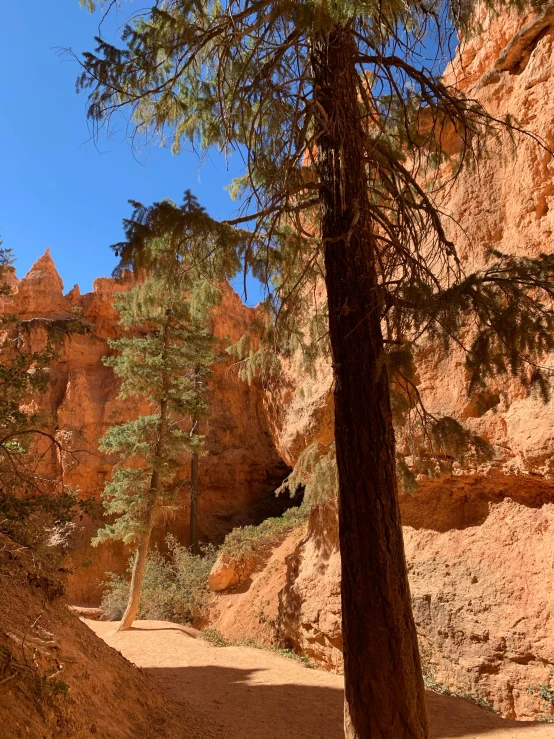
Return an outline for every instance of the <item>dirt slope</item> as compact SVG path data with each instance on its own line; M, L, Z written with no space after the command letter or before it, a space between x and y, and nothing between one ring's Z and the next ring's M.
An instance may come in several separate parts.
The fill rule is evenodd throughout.
M114 635L112 623L87 621L88 626L126 657L155 678L160 688L171 701L184 707L190 702L205 720L206 725L220 724L236 739L342 739L343 683L341 676L318 670L311 670L291 660L266 651L243 647L215 647L186 633L180 626L166 622L139 621L131 631ZM510 722L461 700L429 693L428 703L433 739L550 739L554 739L554 725ZM183 719L183 738L190 735Z
M181 707L178 720L174 706L156 689L151 679L96 637L67 607L60 597L60 588L51 571L37 563L29 553L4 536L0 536L0 734L3 739L88 739L92 736L104 739L179 739L184 736L182 728L186 720L187 739L223 739L226 735L211 724L205 729L203 716Z

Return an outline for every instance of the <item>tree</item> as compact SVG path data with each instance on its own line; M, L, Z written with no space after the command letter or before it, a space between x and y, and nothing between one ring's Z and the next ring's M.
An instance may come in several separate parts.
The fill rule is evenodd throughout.
M191 544L197 550L196 518L198 489L198 455L204 440L197 425L207 412L206 380L214 360L213 349L214 340L209 325L209 309L217 299L217 290L202 283L195 284L189 297L184 296L181 282L155 274L119 296L117 306L121 315L121 324L132 333L109 343L118 354L104 358L104 364L112 367L121 381L120 398L143 398L153 406L151 413L112 427L100 441L101 451L120 456L120 462L115 465L112 480L107 483L103 494L106 512L117 517L98 532L95 543L108 539L119 539L136 545L128 605L117 630L129 629L137 615L146 560L157 511L161 505L174 499L180 487L176 479L183 451L192 454Z
M518 260L492 251L487 268L467 276L446 232L439 202L443 184L436 166L445 159L441 144L444 131L459 136L461 154L449 166L447 183L479 156L486 134L520 133L512 121L497 121L476 102L441 82L439 60L457 28L467 32L473 3L454 0L425 5L418 2L383 4L370 0L169 0L137 14L124 29L122 49L98 39L96 53L85 53L79 86L90 89L89 117L98 126L129 106L135 134L155 132L172 140L175 152L187 140L202 149L238 150L245 159L245 174L234 183L234 194L247 196L241 215L229 224L256 223L244 260L274 289L271 298L276 321L290 331L301 312L309 281L326 280L328 329L335 379L335 434L339 487L339 507L345 671L345 731L348 737L418 739L428 736L423 685L405 563L395 475L395 444L390 403L389 366L401 370L422 334L465 346L472 385L509 370L530 385L547 386L540 358L553 348L554 257ZM424 66L435 36L436 63ZM128 244L127 254L140 253L140 239ZM148 222L154 227L156 218L152 209Z

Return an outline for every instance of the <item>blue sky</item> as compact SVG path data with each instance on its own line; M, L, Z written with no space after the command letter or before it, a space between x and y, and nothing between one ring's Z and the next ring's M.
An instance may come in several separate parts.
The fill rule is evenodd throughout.
M223 159L214 155L200 167L196 155L187 153L174 157L168 149L152 146L136 155L124 138L124 130L92 142L85 114L87 101L85 93L75 94L75 80L79 71L78 65L59 54L59 47L71 47L75 53L93 49L101 14L91 15L80 8L78 0L28 0L3 5L0 29L0 67L3 71L0 83L0 230L5 246L15 250L17 275L22 277L38 257L49 247L67 291L77 282L83 292L91 290L93 279L98 276L108 276L117 262L108 246L122 239L121 219L131 213L128 198L148 203L167 197L179 202L185 189L190 188L213 217L224 218L233 215L237 208L224 189L231 176ZM126 15L120 12L101 28L103 35L110 41ZM256 303L261 294L258 286L249 279L248 304ZM230 165L237 170L240 161Z

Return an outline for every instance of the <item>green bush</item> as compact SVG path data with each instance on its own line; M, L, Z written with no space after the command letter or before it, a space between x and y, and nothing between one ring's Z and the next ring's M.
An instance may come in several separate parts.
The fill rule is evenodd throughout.
M308 658L302 655L297 654L293 650L265 644L263 644L249 637L238 640L231 641L225 638L218 629L205 629L203 636L204 640L218 647L239 646L260 649L272 652L286 658L294 660L311 669L316 669L317 665Z
M280 517L267 519L257 526L238 527L229 533L220 549L210 545L204 548L203 556L194 556L170 535L166 540L170 556L164 556L157 550L150 551L145 568L138 619L164 620L182 623L198 623L203 617L209 595L208 576L219 554L223 553L240 561L260 554L269 548L277 545L293 530L305 522L309 515L309 506L303 505L288 510ZM104 612L110 620L120 620L127 606L133 558L130 558L127 577L109 572L101 605Z
M209 573L216 559L216 549L211 546L205 548L203 556L192 555L186 547L180 545L171 535L166 540L170 557L163 556L157 549L149 553L145 569L138 619L165 620L180 623L195 623L202 618L208 595L207 582ZM128 578L109 573L101 606L103 610L110 620L120 620L127 606L132 562L131 557Z
M310 509L308 505L304 504L299 507L290 508L280 517L267 519L257 526L252 525L233 529L226 537L218 553L222 553L237 560L243 560L260 554L269 547L275 546L293 530L307 521Z

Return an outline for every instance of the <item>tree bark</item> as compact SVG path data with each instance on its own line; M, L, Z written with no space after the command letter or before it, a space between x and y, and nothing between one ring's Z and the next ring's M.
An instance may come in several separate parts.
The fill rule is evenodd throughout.
M154 513L154 506L152 502L147 508L144 534L137 549L133 566L132 576L130 586L129 600L121 621L116 630L117 632L130 629L137 615L140 603L140 598L145 567L153 525Z
M429 737L416 632L412 614L397 493L394 438L386 367L384 360L376 248L369 208L364 122L360 116L355 41L349 28L338 26L328 33L319 33L314 40L311 60L315 79L315 97L322 109L316 163L323 188L322 238L324 243L330 331L335 383L335 435L339 484L339 529L342 564L342 607L345 671L345 735L350 739L425 739Z
M198 530L197 526L198 520L198 493L199 471L199 456L197 452L193 452L191 462L191 487L190 510L190 550L193 555L198 555Z
M191 486L190 509L189 544L191 553L198 556L198 498L199 476L199 457L198 452L193 452L191 460ZM194 372L194 391L197 396L200 392L199 367L195 367ZM191 437L198 432L199 420L195 415L191 420Z

